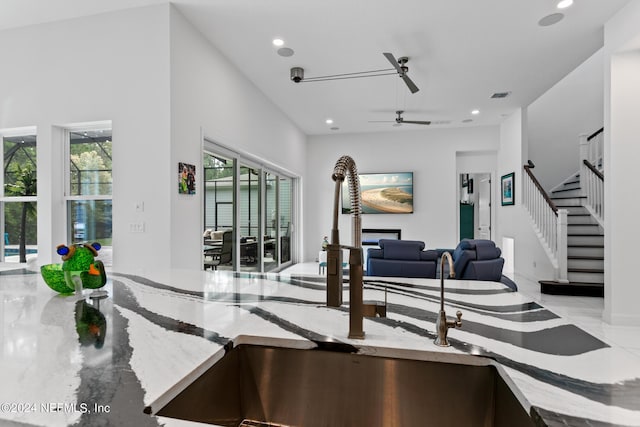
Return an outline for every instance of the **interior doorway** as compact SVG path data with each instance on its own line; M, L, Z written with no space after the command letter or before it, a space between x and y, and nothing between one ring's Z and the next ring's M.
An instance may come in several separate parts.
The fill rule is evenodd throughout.
M461 173L459 177L459 240L466 238L475 239L492 239L492 225L491 208L492 204L491 195L491 173Z

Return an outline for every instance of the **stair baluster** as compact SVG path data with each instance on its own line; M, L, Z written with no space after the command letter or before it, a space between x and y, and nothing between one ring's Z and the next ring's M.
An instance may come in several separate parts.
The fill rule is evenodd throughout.
M524 165L525 172L523 182L525 188L524 192L524 205L533 221L544 247L555 270L555 280L559 282L568 282L567 275L567 211L564 209L558 209L533 174L529 165Z

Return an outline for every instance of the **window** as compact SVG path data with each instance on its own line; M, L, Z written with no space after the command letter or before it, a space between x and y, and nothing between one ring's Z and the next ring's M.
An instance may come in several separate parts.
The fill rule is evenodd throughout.
M113 181L112 152L112 132L110 126L103 126L71 129L67 131L68 152L67 197L67 234L68 241L73 243L84 242L99 242L103 247L101 255L110 252L112 241L112 185ZM104 265L109 265L109 261L103 259Z
M35 128L26 130L6 131L1 132L3 144L3 161L0 167L1 174L0 211L0 262L27 262L28 258L37 254L37 184L36 139Z

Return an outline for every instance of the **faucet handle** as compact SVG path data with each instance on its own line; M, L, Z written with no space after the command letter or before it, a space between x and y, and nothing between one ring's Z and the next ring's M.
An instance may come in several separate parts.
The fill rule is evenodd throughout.
M462 312L458 310L456 313L457 320L453 321L450 321L446 320L446 327L449 328L460 328L462 325L461 316L462 318Z
M455 327L460 328L462 325L461 316L462 318L462 312L458 310L456 313L457 320L455 322Z

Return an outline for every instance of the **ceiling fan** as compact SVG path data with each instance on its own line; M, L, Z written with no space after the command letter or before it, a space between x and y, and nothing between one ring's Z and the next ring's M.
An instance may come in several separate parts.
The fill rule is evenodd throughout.
M401 115L405 112L403 110L400 110L396 111L397 116L395 120L393 121L369 121L372 122L380 122L384 123L385 122L387 123L394 122L397 124L403 124L405 123L410 124L429 125L433 122L429 121L421 121L405 120Z
M332 80L337 80L381 76L398 74L403 80L413 94L420 90L411 79L407 76L408 69L407 64L409 57L401 57L397 59L389 52L383 54L392 65L395 68L357 72L321 76L309 77L304 76L304 69L301 67L292 67L290 70L290 79L295 83L312 82Z
M397 59L390 53L387 52L383 54L387 59L394 67L398 73L399 77L402 78L405 83L408 87L411 93L415 93L420 90L411 79L406 75L408 71L408 67L406 65L409 59L408 57L401 57Z

